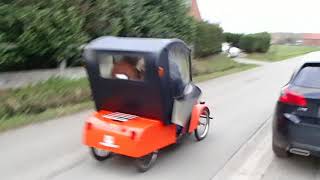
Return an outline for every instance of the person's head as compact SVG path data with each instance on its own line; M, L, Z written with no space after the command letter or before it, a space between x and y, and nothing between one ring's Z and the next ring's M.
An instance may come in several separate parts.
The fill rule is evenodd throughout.
M115 56L114 61L114 70L118 71L122 71L122 73L126 73L129 77L129 79L143 79L144 77L144 69L145 71L144 64L144 59L140 57L136 56ZM130 77L129 75L130 73Z
M124 61L129 64L133 66L137 66L138 63L140 58L139 57L131 56L123 56L121 60L122 61Z

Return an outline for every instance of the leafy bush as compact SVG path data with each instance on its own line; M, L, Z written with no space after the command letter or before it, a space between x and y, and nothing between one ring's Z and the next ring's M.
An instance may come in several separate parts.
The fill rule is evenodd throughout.
M4 25L2 28L3 32L2 45L0 48L1 58L0 71L9 70L56 67L59 62L73 58L79 55L79 46L87 41L87 36L82 30L84 19L79 14L75 8L69 7L64 7L65 0L59 0L59 2L50 7L42 8L36 5L31 6L31 5L22 7L15 5L6 5L4 4L0 6L0 11L4 18ZM3 44L14 44L16 48L8 50ZM15 57L19 57L17 61Z
M223 30L219 25L215 24L211 24L207 22L200 22L197 27L197 32L195 42L195 56L198 57L203 57L208 56L221 51L221 46L223 39Z
M259 52L264 53L268 51L271 45L271 35L269 33L265 32L261 33L259 33L255 34L255 35L258 40L258 45L257 52Z
M188 9L183 0L141 0L137 1L115 0L92 0L88 1L80 0L5 0L0 3L0 53L1 57L0 62L0 71L56 67L63 60L69 60L68 65L78 63L80 53L78 47L89 40L101 36L109 35L120 36L172 38L179 38L190 43L193 42L196 28L193 18L188 16ZM8 50L8 48L2 49L1 44L14 44L17 48Z
M239 47L239 42L241 38L243 35L244 34L232 33L227 32L223 34L224 36L224 40L229 43L234 47Z
M257 50L257 42L254 36L250 34L251 35L245 35L240 38L239 45L240 49L241 49L249 53L254 52Z
M71 105L80 103L86 101L90 99L90 91L87 79L71 80L59 78L52 78L47 81L31 86L12 90L8 90L0 91L0 117L8 117L19 114L34 114L42 112L50 108L54 108L67 105Z
M239 47L249 53L255 52L259 52L264 53L268 51L270 47L271 41L271 37L269 33L264 32L262 33L250 34L242 36L240 39L239 43Z
M82 11L82 15L86 17L86 23L85 27L87 32L93 38L104 35L111 35L129 37L145 37L168 38L179 38L188 42L192 42L195 32L195 27L193 19L191 17L187 16L188 10L183 1L181 0L160 0L158 1L150 0L128 1L110 0L98 0L91 4L87 11ZM84 7L84 4L79 5Z

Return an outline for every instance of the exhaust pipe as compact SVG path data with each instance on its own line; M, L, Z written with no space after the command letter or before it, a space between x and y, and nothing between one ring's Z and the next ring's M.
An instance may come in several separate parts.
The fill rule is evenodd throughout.
M289 151L290 153L299 155L304 156L310 156L310 151L305 150L296 148L291 148Z

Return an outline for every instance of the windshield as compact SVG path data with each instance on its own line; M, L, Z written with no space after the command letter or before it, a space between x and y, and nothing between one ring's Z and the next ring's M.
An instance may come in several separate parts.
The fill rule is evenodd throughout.
M311 88L319 88L320 90L320 66L306 66L308 67L304 67L299 73L295 79L293 83L294 83L294 85Z

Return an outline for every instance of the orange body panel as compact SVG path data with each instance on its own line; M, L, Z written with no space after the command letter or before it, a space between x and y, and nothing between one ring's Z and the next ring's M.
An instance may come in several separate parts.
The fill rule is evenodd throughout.
M119 154L137 158L148 154L156 150L160 149L176 142L176 125L164 125L161 121L140 117L135 117L127 121L123 122L113 120L105 116L110 114L113 112L104 111L100 111L95 113L90 117L86 121L86 125L84 129L83 139L83 143L88 146L97 148L113 152Z
M199 122L199 118L201 114L205 111L203 110L209 110L207 106L203 104L196 104L193 108L191 118L189 129L189 133L192 133L197 127Z

